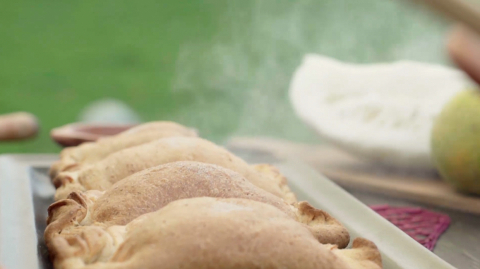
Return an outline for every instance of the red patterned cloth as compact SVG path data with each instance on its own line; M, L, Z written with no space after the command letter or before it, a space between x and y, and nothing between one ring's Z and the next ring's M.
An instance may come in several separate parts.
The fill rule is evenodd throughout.
M433 250L438 239L445 231L448 227L451 221L449 216L420 208L406 207L392 207L388 205L375 205L370 207L379 214L385 218L430 250Z

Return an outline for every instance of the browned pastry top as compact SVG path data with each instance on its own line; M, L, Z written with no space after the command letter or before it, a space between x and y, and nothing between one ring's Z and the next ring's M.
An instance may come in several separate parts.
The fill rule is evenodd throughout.
M356 239L353 244L353 248L348 250L339 250L334 246L320 244L307 228L294 220L277 208L267 204L245 199L225 199L201 197L174 201L156 212L143 215L126 226L118 226L117 230L123 230L122 236L123 240L116 249L110 259L85 266L77 257L81 250L91 245L81 237L68 241L58 236L53 242L62 250L56 263L59 268L96 268L100 269L141 268L268 268L335 269L381 269L381 257L375 245L370 241L363 239ZM113 238L110 233L97 230L96 234L102 244L112 244L105 238Z
M216 165L186 161L170 163L139 172L118 182L105 192L95 191L90 191L83 193L74 192L68 198L52 204L49 208L48 226L45 233L45 240L53 255L59 250L52 248L51 242L54 237L59 236L69 238L76 236L81 233L90 226L108 227L114 225L125 225L141 215L158 210L173 201L186 198L201 197L241 198L253 200L271 205L279 209L293 219L303 223L320 242L324 243L337 244L341 249L349 243L349 235L346 229L336 220L325 212L314 208L304 201L290 205L280 198L257 187L235 172Z
M176 123L167 121L158 121L142 124L114 136L106 137L102 138L95 142L87 142L75 147L64 148L60 155L60 160L53 164L50 170L50 176L52 179L57 176L59 172L77 170L83 165L95 162L101 160L110 154L126 148L139 145L150 142L159 138L175 136L197 136L197 132L192 129Z
M285 179L278 176L267 169L256 169L248 164L244 161L227 150L207 140L196 137L168 137L138 146L119 151L96 163L85 167L77 171L60 173L54 181L58 187L56 196L57 200L64 198L73 191L90 190L106 190L115 183L130 175L148 168L171 162L182 161L195 161L219 165L239 173L255 185L285 200L290 203L296 201L294 194L289 189Z
M350 241L350 234L337 220L322 210L316 209L306 202L298 202L287 184L287 180L274 166L266 164L250 165L224 148L198 137L194 130L173 122L151 122L136 127L117 135L63 150L59 161L52 166L51 175L57 190L55 197L57 201L49 207L45 240L56 269L196 268L257 268L382 269L381 255L374 243L362 238L354 239L351 249L345 249Z

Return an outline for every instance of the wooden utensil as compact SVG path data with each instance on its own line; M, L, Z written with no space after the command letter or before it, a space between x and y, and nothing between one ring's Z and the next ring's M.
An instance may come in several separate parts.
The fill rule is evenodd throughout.
M33 137L37 135L39 127L37 119L34 115L26 112L18 112L16 113L8 114L0 116L0 141L24 140Z
M480 7L470 2L463 0L416 0L414 1L422 2L427 5L444 14L452 19L462 23L471 28L480 34Z
M363 162L331 146L325 145L309 145L269 138L232 138L227 145L231 148L247 149L267 152L281 158L292 158L304 161L343 187L362 190L420 202L427 204L459 210L476 214L480 214L480 196L468 196L457 192L441 180L435 171L416 171L406 172L378 166L367 162Z
M124 131L131 128L136 125L131 124L127 125L119 125L113 124L111 125L99 124L73 123L56 128L51 130L50 135L52 139L62 146L68 147L71 146L76 146L82 143L87 142L95 141L101 137L114 135Z

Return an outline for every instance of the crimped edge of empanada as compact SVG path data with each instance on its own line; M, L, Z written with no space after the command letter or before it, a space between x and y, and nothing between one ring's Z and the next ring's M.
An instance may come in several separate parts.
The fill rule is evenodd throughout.
M253 170L255 170L264 176L269 178L279 186L283 194L284 199L287 203L292 204L298 201L295 195L291 190L288 185L288 181L286 177L282 174L281 173L278 168L273 165L269 164L265 164L263 163L261 164L255 164L251 166L255 169Z
M338 248L346 248L350 241L350 236L348 230L337 220L325 211L316 208L312 206L306 201L302 201L293 205L297 208L297 221L307 226L314 236L318 239L320 243L327 244L332 244L337 245Z

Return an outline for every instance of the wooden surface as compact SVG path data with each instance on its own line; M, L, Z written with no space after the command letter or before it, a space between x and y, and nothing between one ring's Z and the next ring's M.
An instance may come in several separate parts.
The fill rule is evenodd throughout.
M380 167L356 159L341 151L329 146L297 144L287 141L268 138L233 138L227 145L232 148L241 148L267 152L281 158L292 158L299 159L307 163L343 187L377 193L432 205L476 214L480 214L480 198L475 196L469 196L458 193L440 179L435 171L421 172L408 172Z

